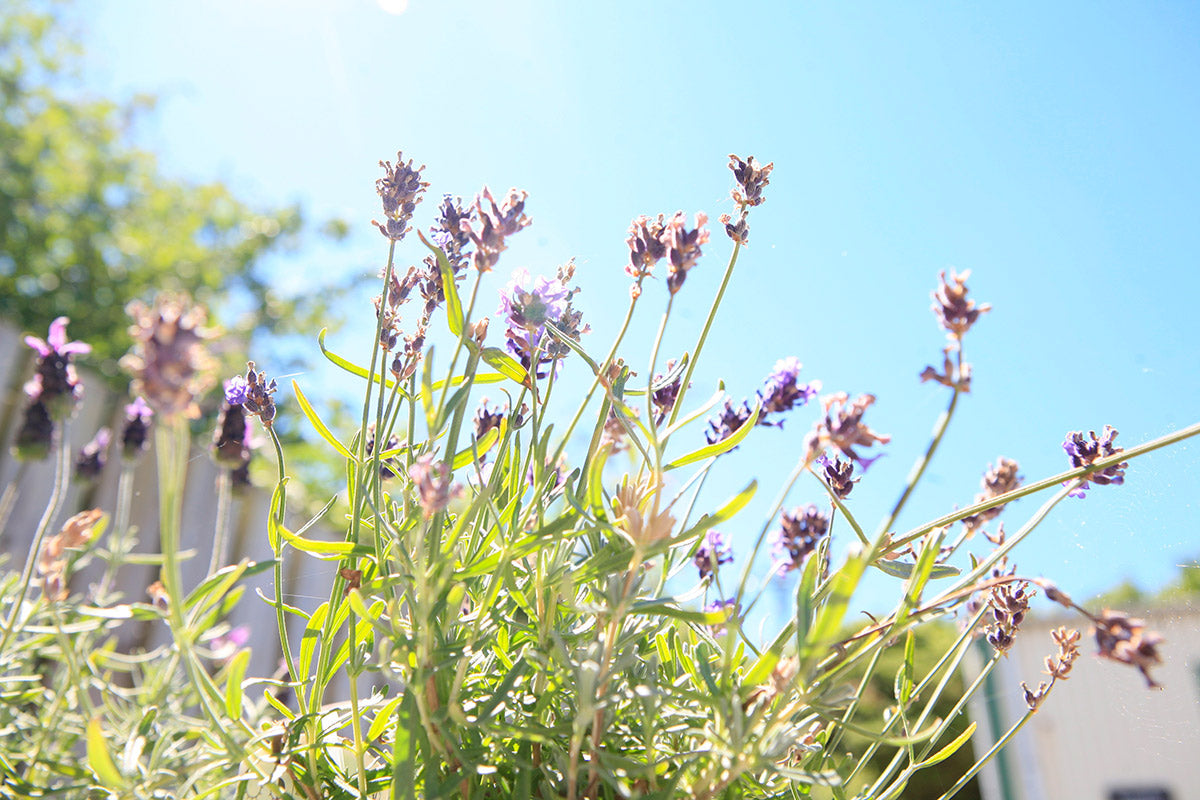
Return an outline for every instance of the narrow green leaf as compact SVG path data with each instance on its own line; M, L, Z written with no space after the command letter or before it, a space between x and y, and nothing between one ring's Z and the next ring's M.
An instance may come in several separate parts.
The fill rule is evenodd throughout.
M918 764L914 765L913 769L921 769L935 765L945 760L954 754L959 749L970 739L977 727L977 722L972 722L962 733L946 746L928 758Z
M881 560L875 562L875 566L885 573L896 578L906 579L910 577L915 566L913 563L896 560ZM960 569L951 565L939 564L933 564L929 573L929 579L935 579L954 576L961 573Z
M711 398L699 407L677 421L661 433L661 439L665 441L667 439L677 431L688 425L707 414L725 395L724 384L722 381L717 390Z
M323 422L302 391L296 381L292 380L293 389L300 408L316 432L342 456L348 459L356 458L334 435Z
M250 649L242 649L234 656L229 663L227 675L225 704L228 715L235 720L240 719L242 711L243 697L243 688L242 683L251 655Z
M685 541L702 533L710 528L728 521L747 505L756 493L757 487L757 480L752 480L746 487L728 500L712 514L702 516L695 525L679 535L674 541L678 542Z
M608 457L612 450L613 445L607 442L596 452L591 463L588 467L588 476L586 489L587 505L593 515L600 516L605 513L605 507L603 485L603 470Z
M279 521L283 516L281 512L284 495L284 488L289 478L285 476L276 484L271 497L268 514L268 539L274 553L279 554L281 545L281 525Z
M805 660L824 653L826 645L835 640L842 624L850 600L865 570L868 559L868 553L860 550L851 554L845 563L830 580L830 590L823 608L818 613L813 627L805 642Z
M663 470L670 470L720 455L739 445L749 434L751 430L756 424L761 411L761 403L756 403L755 407L747 421L727 439L697 449L667 464Z
M487 347L482 350L482 358L506 377L520 384L528 386L528 372L516 361L501 349L494 347Z
M501 382L509 378L501 373L476 373L471 379L473 384L488 384ZM467 376L463 375L458 375L450 378L448 382L450 386L459 386L465 381ZM435 392L440 390L447 385L447 379L442 379L433 383L432 388Z
M365 379L369 377L368 370L353 363L341 356L327 349L324 342L328 329L323 327L318 336L318 344L323 354L330 361L344 370L358 377ZM395 381L391 379L385 379L385 384L388 389L395 387ZM376 374L372 382L377 384L380 380L380 375Z
M288 543L299 550L321 556L336 556L340 557L352 554L370 555L371 551L367 548L358 546L351 542L343 541L321 541L306 539L293 533L285 527L278 526L279 532Z
M464 328L463 306L457 290L454 272L444 252L437 246L428 241L422 232L418 230L418 235L421 241L435 256L441 277L443 290L446 300L447 322L453 335L461 338Z
M313 613L302 636L300 648L300 655L298 667L299 676L292 676L294 680L304 680L309 676L312 659L318 644L324 622L329 612L329 604L326 600Z
M476 440L473 446L465 448L454 456L451 465L453 471L474 462L477 456L481 456L492 448L500 438L501 430L507 423L501 422L501 428L492 428L480 439Z
M88 722L86 734L86 747L89 765L102 785L110 790L117 791L126 785L124 779L118 770L108 750L100 720L95 717Z
M665 597L645 600L637 602L631 607L630 612L634 614L657 615L699 624L719 625L727 621L727 611L707 612L684 609L679 607L674 597Z
M915 638L913 629L909 629L906 635L904 657L895 677L893 689L893 694L899 705L902 713L904 707L908 704L913 686L913 681L915 650Z
M400 693L376 712L375 716L367 733L367 741L376 740L384 731L387 727L399 703L403 701L406 693Z
M595 375L600 375L601 371L600 365L586 353L577 341L563 332L553 322L546 322L545 326L552 336L557 339L578 355L585 360Z

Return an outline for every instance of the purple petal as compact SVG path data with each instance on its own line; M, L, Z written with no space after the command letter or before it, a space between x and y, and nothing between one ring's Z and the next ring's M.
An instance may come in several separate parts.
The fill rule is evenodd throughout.
M63 352L62 348L68 343L66 328L69 318L65 316L60 316L50 323L47 341L51 348L57 352Z
M27 335L24 339L25 344L36 351L40 357L45 357L51 354L53 350L45 341L37 337Z

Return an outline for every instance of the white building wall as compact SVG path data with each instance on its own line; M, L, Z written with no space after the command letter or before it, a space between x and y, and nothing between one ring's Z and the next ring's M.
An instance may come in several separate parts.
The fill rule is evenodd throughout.
M1129 610L1166 639L1160 649L1165 662L1153 672L1163 689L1149 689L1137 669L1096 657L1086 621L1077 618L1027 618L1009 655L997 665L986 688L992 694L976 697L971 704L972 717L979 723L973 744L978 755L992 746L988 706L999 711L1003 733L1026 712L1020 681L1033 687L1046 678L1044 658L1057 651L1049 632L1060 625L1079 628L1084 635L1080 655L1068 680L1059 682L1031 721L1015 736L1002 765L993 764L980 779L985 800L1200 800L1200 607ZM1008 781L1004 780L999 767L1007 767Z

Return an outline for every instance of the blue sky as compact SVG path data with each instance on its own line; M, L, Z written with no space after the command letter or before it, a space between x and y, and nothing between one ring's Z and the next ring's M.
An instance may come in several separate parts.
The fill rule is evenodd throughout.
M737 396L751 394L778 358L795 354L826 389L878 395L869 423L895 438L852 496L853 508L870 527L888 510L945 402L944 388L916 381L923 366L939 362L943 336L928 310L938 271L971 269L971 295L994 306L966 341L976 378L922 490L901 520L902 529L972 500L984 467L1001 455L1017 459L1030 481L1066 468L1060 444L1066 431L1114 425L1126 447L1200 420L1196 252L1200 251L1200 60L1198 11L1188 4L1034 3L979 7L970 4L409 2L397 15L372 2L228 2L177 4L126 1L80 4L70 12L89 46L89 83L105 93L157 92L162 102L138 132L169 173L198 180L221 179L262 204L301 201L315 217L338 215L351 221L354 233L344 247L289 255L274 265L281 281L301 289L318 274L375 271L387 252L374 230L376 162L401 150L427 167L431 195L417 221L428 226L439 195L523 187L533 222L501 260L496 285L519 265L544 274L575 256L593 352L606 350L626 305L625 228L638 213L730 211L728 153L775 161L767 202L751 216L751 236L695 380L692 400L708 397L722 378ZM1046 575L1077 596L1093 594L1126 577L1153 588L1197 556L1200 445L1190 444L1135 461L1124 487L1102 488L1061 507L1015 555L1023 572ZM758 475L759 499L729 531L743 554L816 413L806 408L779 431L764 429L722 463L709 482L714 503ZM690 348L729 255L729 241L718 231L689 279L663 353ZM625 357L642 365L666 296L661 284L649 289ZM332 342L342 352L362 350L367 314ZM878 608L899 590L884 579L866 587L863 604ZM1005 513L1011 530L1037 507L1029 498ZM820 501L816 485L802 481L789 503Z

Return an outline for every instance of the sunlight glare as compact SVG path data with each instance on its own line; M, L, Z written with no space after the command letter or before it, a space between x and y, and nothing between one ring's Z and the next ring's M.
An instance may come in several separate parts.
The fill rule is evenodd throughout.
M389 14L396 15L402 14L406 11L408 4L408 0L377 0L380 9Z

